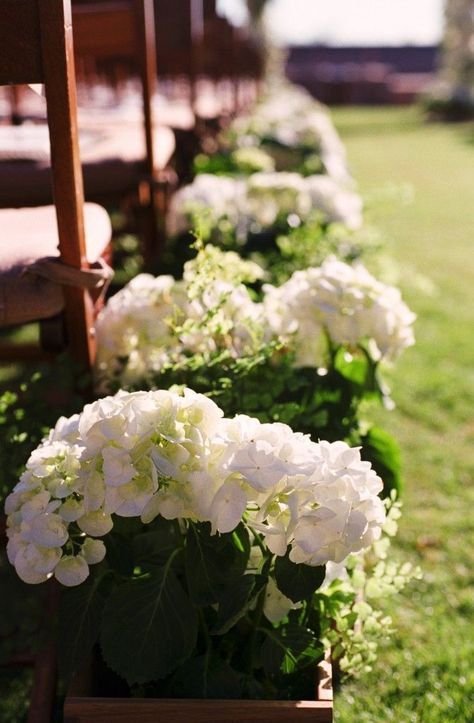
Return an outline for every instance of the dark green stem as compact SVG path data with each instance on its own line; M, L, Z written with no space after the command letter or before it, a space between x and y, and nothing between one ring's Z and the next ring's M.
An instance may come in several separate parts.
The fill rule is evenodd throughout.
M249 674L251 674L253 669L253 664L257 639L258 630L263 613L264 606L269 573L273 557L271 554L265 561L261 573L266 579L261 591L258 596L254 616L253 625L247 647L247 662L246 669Z

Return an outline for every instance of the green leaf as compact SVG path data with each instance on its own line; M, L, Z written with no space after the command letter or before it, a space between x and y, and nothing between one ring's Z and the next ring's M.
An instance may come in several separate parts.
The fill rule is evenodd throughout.
M349 355L343 347L340 347L336 353L334 361L334 367L344 378L361 387L369 386L369 383L372 378L372 373L370 361L367 355L360 354L355 356Z
M99 576L91 576L87 581L76 587L62 590L59 611L58 636L59 660L59 669L62 676L69 678L91 652L99 636L103 610L106 598Z
M287 402L283 403L275 404L271 407L271 415L273 420L281 422L286 424L290 424L295 417L301 412L300 404L296 402Z
M316 639L311 630L296 624L290 624L278 630L265 630L266 638L261 649L261 663L266 673L270 675L280 672L287 674L292 673L295 669L303 667L320 659L324 651L322 646Z
M257 576L248 574L250 575L243 575L238 579L226 591L219 602L215 624L211 630L211 634L222 635L229 631L243 615L247 612L249 605L253 598L255 589Z
M171 553L179 547L180 540L177 539L176 526L174 521L165 520L164 518L158 517L155 521L148 526L151 529L134 536L133 541L133 549L134 559L136 564L149 563L160 566L165 565Z
M376 472L382 479L384 484L383 495L385 497L390 495L390 491L395 489L399 495L402 489L401 470L401 460L400 451L398 445L391 435L378 427L374 426L369 429L366 435L362 437L362 458L371 462Z
M130 684L141 683L165 677L191 655L196 643L198 623L197 613L171 568L171 557L166 567L154 570L150 577L132 580L118 587L108 600L105 608L101 637L101 645L104 658L107 664Z
M285 650L283 642L280 638L279 634L277 630L266 631L266 637L260 649L260 662L266 675L275 675L280 672L285 654Z
M131 575L134 567L133 552L131 542L125 536L111 532L103 539L107 550L106 558L109 565L113 570L124 576Z
M216 603L221 599L229 586L242 577L246 567L250 549L248 533L241 524L233 533L210 535L211 528L208 523L190 525L187 537L185 566L188 589L192 600L198 605L203 606ZM237 535L239 545L235 540Z
M325 576L325 566L314 567L304 564L294 564L289 558L289 552L285 556L276 558L275 567L275 578L278 588L283 594L294 602L298 602L309 597L319 588L323 581Z
M171 682L171 693L172 697L219 699L238 699L242 697L242 690L241 675L219 657L203 655L187 661L176 673Z

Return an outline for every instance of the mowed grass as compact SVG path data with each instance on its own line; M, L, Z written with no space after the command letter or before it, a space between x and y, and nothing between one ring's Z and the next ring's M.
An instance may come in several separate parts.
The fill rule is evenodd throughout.
M415 583L388 606L398 632L382 650L374 671L363 679L343 685L336 698L336 723L466 723L474 721L474 150L472 126L426 125L416 109L347 109L335 109L333 118L346 146L352 171L363 193L376 193L388 183L413 185L414 203L399 206L377 216L377 224L391 240L390 251L400 267L400 281L406 301L417 314L416 347L405 352L390 375L396 410L375 412L378 420L399 439L404 459L404 513L396 546L398 553L418 563L424 571L424 581ZM434 284L431 295L412 282L417 273L428 277Z

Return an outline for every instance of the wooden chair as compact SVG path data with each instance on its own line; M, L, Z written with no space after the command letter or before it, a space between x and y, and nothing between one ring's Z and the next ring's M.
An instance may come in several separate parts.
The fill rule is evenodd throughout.
M99 81L113 82L115 71L138 79L138 95L143 113L142 119L139 108L131 115L123 114L121 108L103 109L85 106L79 116L81 136L81 155L86 199L106 206L124 209L134 220L129 229L135 231L138 224L148 268L156 262L160 232L162 228L159 219L163 216L168 182L171 176L165 171L175 148L174 136L170 128L153 125L151 97L157 88L153 4L153 0L72 0L72 16L76 78L82 86L93 85ZM21 162L16 156L0 161L0 206L35 205L51 202L49 182L50 164L49 158L36 158Z
M138 77L143 123L124 122L119 112L116 125L106 113L101 128L93 117L89 126L103 131L106 137L97 150L102 158L108 145L110 158L108 162L86 163L84 169L86 195L105 201L108 190L118 198L129 190L135 195L144 244L145 263L148 268L155 266L159 255L159 243L162 239L163 227L167 188L170 177L166 170L175 149L174 135L168 127L154 125L152 100L157 88L155 25L153 0L100 0L95 2L73 1L73 26L76 66L80 68L79 78L86 82L94 82L94 77L102 70L122 70L125 76ZM120 174L122 174L122 188L120 188ZM114 157L118 162L113 164Z
M193 178L192 169L194 157L202 150L200 129L196 110L196 86L199 49L196 42L200 30L202 13L202 0L154 0L157 67L161 86L165 90L169 103L169 107L173 109L168 116L176 141L176 152L172 162L180 183L187 183Z
M102 260L111 239L110 221L104 209L94 204L84 204L81 168L79 156L76 111L76 94L70 0L0 0L0 85L34 83L44 83L51 154L51 173L54 207L0 210L0 327L8 327L32 321L47 322L57 319L56 329L64 320L65 337L63 341L75 359L88 369L93 366L95 354L94 329L94 300L90 290L103 290L111 271ZM0 358L25 358L41 351L1 344Z
M195 116L195 123L205 118L219 116L219 107L215 104L203 104L199 86L202 73L202 60L204 49L205 27L211 17L214 17L215 6L207 0L154 0L157 46L157 62L160 76L172 81L178 86L186 86L189 103Z
M194 9L194 23L198 13L200 0L187 0L154 0L157 64L160 77L172 82L177 86L178 96L180 87L187 87L188 96L190 96L194 73L193 42L193 7Z
M216 92L227 95L226 103L224 107L229 114L237 114L244 109L256 95L255 84L262 76L262 53L250 35L246 27L239 28L235 27L225 18L209 11L204 24L204 33L202 47L200 74L215 83Z

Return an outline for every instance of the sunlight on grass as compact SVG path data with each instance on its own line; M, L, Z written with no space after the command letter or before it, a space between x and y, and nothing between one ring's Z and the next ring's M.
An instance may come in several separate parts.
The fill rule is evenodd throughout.
M474 719L474 545L474 521L472 513L474 498L474 367L472 359L474 292L474 256L472 252L474 219L474 146L468 142L473 129L466 126L424 125L417 109L336 109L333 117L346 145L352 170L363 192L370 194L388 182L412 185L415 199L411 205L402 204L376 218L382 230L392 241L390 250L401 269L400 282L406 299L418 315L416 347L406 352L391 374L397 409L393 412L373 412L398 439L403 450L405 473L404 513L397 547L422 567L425 579L400 596L389 612L393 615L398 632L383 650L372 674L363 679L343 686L336 699L336 720L340 723L452 723L468 723ZM426 294L408 281L414 271L433 281L432 293Z

